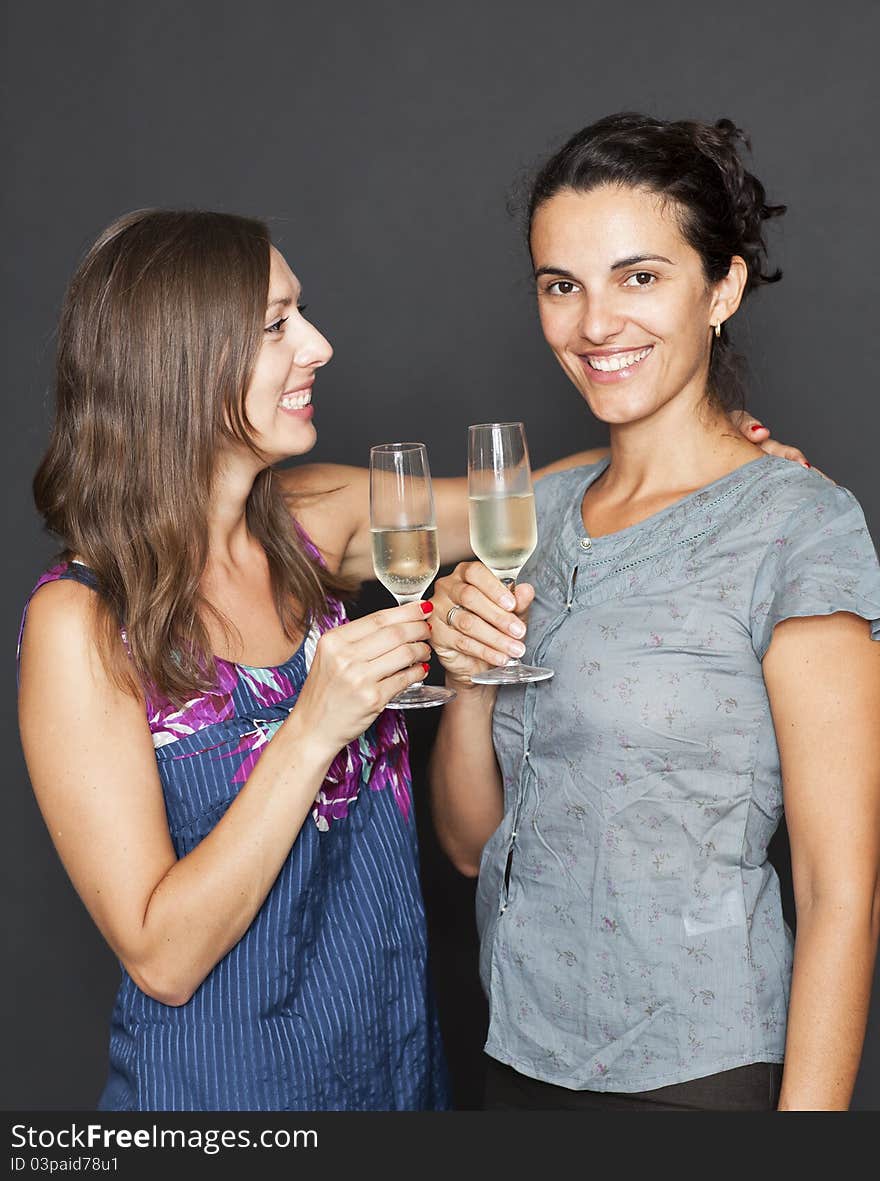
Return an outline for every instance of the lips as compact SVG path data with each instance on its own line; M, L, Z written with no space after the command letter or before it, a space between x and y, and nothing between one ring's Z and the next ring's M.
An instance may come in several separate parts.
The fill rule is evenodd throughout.
M603 372L612 372L631 367L645 359L651 351L654 346L647 346L641 349L609 354L587 354L585 358L590 368Z
M312 386L311 385L295 390L285 392L280 399L279 404L282 409L289 410L297 410L302 409L311 404L312 396Z
M635 349L602 350L578 355L589 380L602 384L612 383L628 379L644 364L653 351L653 344Z

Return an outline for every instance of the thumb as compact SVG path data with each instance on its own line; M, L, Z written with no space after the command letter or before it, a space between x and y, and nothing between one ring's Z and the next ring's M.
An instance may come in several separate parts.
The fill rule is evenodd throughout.
M516 601L515 613L521 614L527 611L534 599L535 595L534 587L527 583L523 583L517 585L514 589L514 594Z

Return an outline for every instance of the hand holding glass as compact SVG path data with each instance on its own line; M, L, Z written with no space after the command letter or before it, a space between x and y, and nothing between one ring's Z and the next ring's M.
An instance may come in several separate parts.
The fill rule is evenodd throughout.
M537 545L537 526L529 460L523 423L477 424L469 428L468 484L470 539L473 552L510 590L514 588L517 576ZM478 684L519 684L548 679L554 675L551 669L525 665L512 658L504 667L489 669L470 678Z
M370 464L370 512L373 564L377 578L391 593L400 605L419 601L440 568L433 497L426 447L418 443L392 443L371 447ZM443 704L455 697L454 691L434 686L413 685L388 702L388 708L423 708Z

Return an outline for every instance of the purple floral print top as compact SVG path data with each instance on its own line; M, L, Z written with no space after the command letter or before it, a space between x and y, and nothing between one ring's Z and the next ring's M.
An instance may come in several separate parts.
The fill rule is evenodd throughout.
M777 875L767 860L767 848L783 812L779 756L761 664L776 624L790 617L850 612L869 620L874 638L880 638L880 570L861 509L849 492L786 460L764 456L633 527L599 538L589 537L581 520L581 498L608 462L547 477L536 486L540 543L520 577L536 586L524 659L556 670L549 683L499 689L494 716L494 739L504 784L505 817L483 852L478 894L482 979L491 1004L487 1053L529 1076L574 1089L634 1092L682 1082L753 1062L779 1062L783 1059L793 937L783 922Z

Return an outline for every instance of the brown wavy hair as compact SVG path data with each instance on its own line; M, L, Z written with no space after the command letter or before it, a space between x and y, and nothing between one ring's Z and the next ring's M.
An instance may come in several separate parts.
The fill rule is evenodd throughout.
M270 235L262 222L222 213L149 209L126 214L104 230L79 267L68 289L59 326L55 384L56 408L49 446L34 478L34 501L48 529L62 541L62 560L77 556L94 572L98 584L96 638L106 668L118 685L180 703L210 688L217 675L203 618L208 611L229 631L232 625L201 595L200 584L208 556L208 507L218 449L224 440L239 440L257 452L244 402L263 332L270 268ZM246 505L247 526L267 555L275 603L289 639L325 610L327 597L350 594L351 586L310 558L292 521L289 504L271 467L257 476ZM126 630L127 656L118 638L121 626Z

